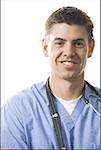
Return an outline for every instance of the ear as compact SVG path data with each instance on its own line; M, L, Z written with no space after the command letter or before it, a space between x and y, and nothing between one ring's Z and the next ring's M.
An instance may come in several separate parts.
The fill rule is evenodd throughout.
M95 40L93 38L90 42L89 40L89 45L88 58L90 58L91 57L94 49L95 44Z
M43 52L45 57L48 57L48 40L44 38L42 41Z

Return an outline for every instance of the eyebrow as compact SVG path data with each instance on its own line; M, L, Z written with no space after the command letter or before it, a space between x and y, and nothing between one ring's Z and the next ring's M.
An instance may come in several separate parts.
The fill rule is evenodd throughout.
M53 40L55 41L59 40L63 41L67 41L68 40L58 37L57 37ZM74 43L76 41L84 41L84 39L82 38L76 38L78 39L73 39Z
M68 40L58 37L57 36L54 40L54 41L59 40L63 41L67 41Z
M72 41L84 41L84 39L82 38L77 38L79 39L75 39Z

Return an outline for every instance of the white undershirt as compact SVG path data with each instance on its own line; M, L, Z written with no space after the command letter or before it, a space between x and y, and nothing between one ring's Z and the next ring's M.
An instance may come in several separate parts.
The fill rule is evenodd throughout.
M77 103L82 96L81 94L78 98L71 100L65 100L55 95L54 95L63 105L66 109L69 114L71 115Z

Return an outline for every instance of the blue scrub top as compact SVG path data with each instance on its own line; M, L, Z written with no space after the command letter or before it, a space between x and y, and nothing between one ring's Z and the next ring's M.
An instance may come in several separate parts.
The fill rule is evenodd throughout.
M50 111L50 106L47 97L45 88L45 84L46 83L42 82L41 83L35 84L33 86L22 91L15 96L10 99L7 103L2 109L1 116L1 147L5 147L9 149L45 149L57 149L59 148L56 137L54 129ZM100 149L100 118L96 112L89 105L84 102L84 97L82 96L80 100L78 102L71 115L71 117L69 114L62 104L54 97L53 98L54 101L61 120L61 129L63 136L64 141L66 148L70 150L77 149L82 150L80 149L89 150L96 150ZM98 100L99 98L91 88L86 85L85 90L85 95L89 100L90 102L99 113L100 111L100 103Z

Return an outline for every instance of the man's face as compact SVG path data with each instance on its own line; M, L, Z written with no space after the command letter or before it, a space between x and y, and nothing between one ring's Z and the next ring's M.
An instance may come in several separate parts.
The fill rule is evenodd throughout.
M48 38L43 40L44 55L50 58L51 74L53 77L57 78L61 78L67 80L75 80L81 76L83 75L86 62L88 57L91 57L93 50L94 46L94 42L92 39L89 43L88 36L87 32L85 28L85 27L78 25L70 25L63 23L59 24L54 24L49 35L48 34Z

